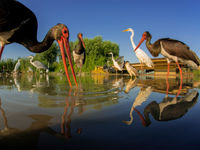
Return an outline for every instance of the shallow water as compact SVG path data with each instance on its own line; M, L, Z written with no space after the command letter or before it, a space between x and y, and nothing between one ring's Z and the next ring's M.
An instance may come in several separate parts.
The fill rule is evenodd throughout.
M165 79L146 77L143 76L135 80L131 80L128 76L117 76L89 75L78 79L79 85L78 90L74 87L70 89L64 76L30 76L6 77L0 77L0 97L1 101L0 110L0 143L1 149L8 149L12 148L19 149L111 149L139 149L182 149L197 148L200 144L200 132L199 128L200 124L199 113L200 115L199 102L199 88L200 82L189 78L183 80L183 86L180 91L180 95L176 96L179 91L179 79L173 78L169 80L168 97L166 94L167 88Z

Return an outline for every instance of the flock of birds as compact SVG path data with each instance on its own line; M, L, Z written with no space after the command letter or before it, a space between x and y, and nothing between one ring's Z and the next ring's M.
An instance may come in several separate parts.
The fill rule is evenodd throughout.
M66 63L66 53L69 61L75 83L78 88L78 86L75 73L73 67L71 58L71 54L69 50L69 31L66 25L62 24L58 24L51 28L46 35L42 42L38 42L37 37L37 20L35 14L29 9L19 2L15 0L0 0L0 42L1 46L0 53L0 60L4 49L5 45L12 43L18 43L26 47L30 51L36 53L40 53L46 51L52 44L55 39L59 44L66 75L70 86L72 87L67 68ZM146 46L152 56L156 57L160 54L167 58L168 62L168 75L169 73L169 65L171 61L175 61L180 71L180 76L182 81L182 71L178 62L182 62L195 69L199 67L200 61L198 57L187 45L180 41L168 38L160 39L152 44L150 42L152 37L149 32L144 32L141 39L140 43L136 46L133 40L134 33L133 29L130 28L123 31L125 32L129 31L131 34L130 39L135 53L140 62L143 63L149 67L153 67L153 64L150 58L143 50L139 48L143 41L146 40ZM83 40L82 33L79 33L78 36L79 43L73 51L73 55L74 61L78 67L82 68L85 61L86 54L85 53L85 45ZM131 66L127 60L124 64L131 77L133 76L137 76L137 70ZM111 52L113 63L116 68L121 71L123 70L122 66L115 60ZM33 66L38 67L38 62L32 62L32 56L30 62Z

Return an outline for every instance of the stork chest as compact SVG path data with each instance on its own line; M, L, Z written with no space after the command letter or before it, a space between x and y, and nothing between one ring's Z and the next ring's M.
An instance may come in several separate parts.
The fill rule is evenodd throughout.
M178 58L176 57L178 56L170 55L164 48L162 42L160 42L161 48L161 53L162 55L170 60L172 60L176 62Z

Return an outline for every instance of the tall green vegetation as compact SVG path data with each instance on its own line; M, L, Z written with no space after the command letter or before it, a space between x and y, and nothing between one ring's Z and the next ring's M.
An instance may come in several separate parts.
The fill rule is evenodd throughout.
M109 52L113 52L114 56L119 56L119 46L117 44L110 41L103 41L102 37L101 36L97 36L92 39L84 38L84 40L86 48L86 60L84 65L82 69L83 71L87 72L92 70L96 67L94 66L102 66L107 63L108 60L110 60L110 55L108 55ZM71 43L71 49L74 49L76 44L78 43L78 41L74 41L76 42Z
M103 41L102 37L101 36L97 36L92 39L86 38L84 38L84 40L86 48L86 58L85 63L82 69L83 72L87 72L92 71L95 67L96 66L102 66L106 64L109 59L110 61L111 56L107 53L112 52L115 56L119 56L119 47L117 44L110 41ZM46 52L36 54L33 61L37 60L43 63L47 66L48 66L50 71L57 72L64 72L64 69L60 52L58 45L55 43L53 43L49 50L45 51ZM7 59L8 60L4 60L0 61L0 72L5 71L9 71L9 72L13 71L14 67L17 62L17 60ZM28 67L35 69L29 62L29 58L21 58L21 63L20 70L18 71L25 72L28 70ZM70 42L70 47L71 55L73 50L78 43L78 39L74 42ZM79 70L78 69L74 63L74 67L77 72ZM67 65L69 66L68 62L67 60Z

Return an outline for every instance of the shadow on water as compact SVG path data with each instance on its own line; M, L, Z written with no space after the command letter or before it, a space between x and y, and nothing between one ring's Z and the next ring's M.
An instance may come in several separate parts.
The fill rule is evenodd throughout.
M168 121L182 118L197 104L199 94L198 92L199 82L192 79L184 79L180 95L176 97L179 87L179 79L169 79L170 88L167 87L165 79L155 78L138 78L133 80L126 76L92 75L79 78L79 89L75 88L71 89L66 85L67 81L63 76L47 76L49 75L33 76L28 76L2 77L0 81L0 111L1 115L0 122L0 144L2 149L42 149L47 148L72 149L89 148L104 149L114 149L131 148L133 139L136 148L140 147L141 142L147 142L149 138L145 129L148 129L156 134L153 124L158 124L153 120L169 123ZM136 137L141 134L146 135L141 139ZM151 145L153 150L157 145ZM142 123L144 126L137 126ZM148 148L143 145L142 148ZM166 95L166 90L169 93ZM150 128L151 123L153 127Z

